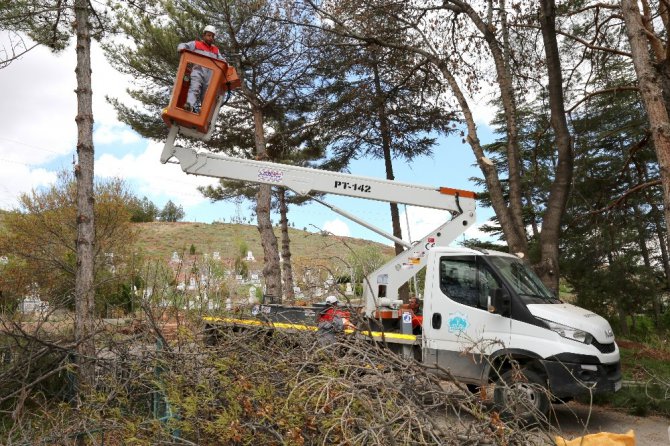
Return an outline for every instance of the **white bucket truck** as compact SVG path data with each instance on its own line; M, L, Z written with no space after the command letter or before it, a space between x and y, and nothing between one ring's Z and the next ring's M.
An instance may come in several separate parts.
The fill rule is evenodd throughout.
M532 415L538 412L545 414L553 401L564 401L588 392L614 392L621 388L620 355L609 323L599 315L559 300L520 258L506 253L448 246L475 221L475 195L471 192L447 188L437 188L267 162L241 159L175 146L176 132L172 132L161 157L163 164L174 156L185 173L253 182L285 187L301 195L320 192L448 210L452 218L415 243L410 244L384 232L358 217L316 199L333 210L406 247L405 251L367 277L364 286L364 316L377 328L362 333L367 337L385 342L393 349L413 356L427 364L437 365L471 387L494 385L494 401L503 412ZM421 333L412 333L407 307L398 298L398 288L426 267ZM282 329L314 329L315 308L263 305L257 311L267 320L283 318ZM222 318L211 322L243 324L259 322Z

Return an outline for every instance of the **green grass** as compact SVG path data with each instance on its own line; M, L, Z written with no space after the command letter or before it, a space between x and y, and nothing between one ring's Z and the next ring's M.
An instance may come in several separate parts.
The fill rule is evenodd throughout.
M644 354L640 354L636 350L625 348L620 349L621 354L622 370L624 376L624 380L631 380L638 381L648 379L652 376L655 376L665 380L670 384L670 361L665 357L660 357L654 358Z
M174 251L188 254L191 245L195 246L197 254L219 252L222 258L233 258L238 254L240 242L245 242L259 263L262 263L263 255L259 234L256 226L251 225L216 223L212 224L184 222L173 223L154 222L136 224L139 236L138 245L149 258L169 259ZM326 236L320 234L289 228L289 235L293 259L348 259L351 248L356 249L369 245L376 245L387 255L392 256L394 251L391 247L368 241L346 237ZM275 233L279 241L281 236L279 228L275 228Z
M603 405L624 410L629 414L637 416L658 415L670 417L670 398L667 385L649 384L649 385L625 387L618 392L613 394L595 395L593 402L597 405ZM590 399L581 397L579 400L587 404Z
M635 348L620 348L623 378L625 382L635 381L638 385L625 385L619 392L594 396L594 403L600 405L606 405L624 410L633 415L644 416L652 414L670 417L670 364L667 351ZM589 397L582 397L578 399L585 403L589 402Z

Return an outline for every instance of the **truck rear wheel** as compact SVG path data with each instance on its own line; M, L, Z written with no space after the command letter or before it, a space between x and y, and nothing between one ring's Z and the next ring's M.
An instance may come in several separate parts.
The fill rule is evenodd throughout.
M508 420L514 420L526 425L546 422L550 405L550 401L545 382L537 372L529 369L510 369L504 373L496 384L494 392L494 403L502 418Z

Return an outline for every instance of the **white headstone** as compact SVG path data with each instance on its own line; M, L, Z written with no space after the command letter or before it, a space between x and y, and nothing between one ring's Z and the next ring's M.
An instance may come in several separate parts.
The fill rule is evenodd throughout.
M253 257L252 251L248 251L247 254L246 261L250 261L253 262L255 261L254 255Z
M213 260L220 260L220 252L216 251L212 253L212 256Z
M189 280L189 284L188 289L190 290L194 290L196 287L196 281L194 277L191 277Z
M22 313L44 313L48 312L49 308L48 302L42 301L39 297L33 296L26 296L21 303L21 309Z
M353 293L352 284L349 282L346 283L345 295L349 296L353 295Z
M172 254L171 261L175 262L179 262L180 260L178 253L175 250Z

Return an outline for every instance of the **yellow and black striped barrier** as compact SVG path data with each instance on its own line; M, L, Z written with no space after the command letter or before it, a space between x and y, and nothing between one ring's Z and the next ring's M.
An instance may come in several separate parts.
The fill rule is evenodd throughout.
M217 324L254 327L265 327L284 330L307 331L311 331L316 332L318 328L313 325L280 322L264 321L253 319L246 319L222 317L204 317L203 320L211 324ZM420 340L420 336L409 334L404 334L388 332L347 329L346 329L343 331L348 334L354 334L378 341L386 340L386 342L405 344L415 344Z

